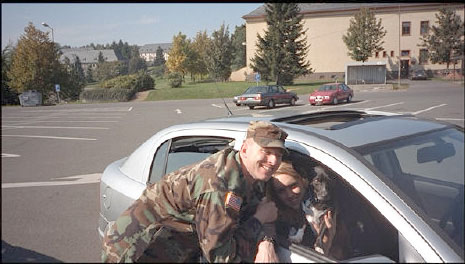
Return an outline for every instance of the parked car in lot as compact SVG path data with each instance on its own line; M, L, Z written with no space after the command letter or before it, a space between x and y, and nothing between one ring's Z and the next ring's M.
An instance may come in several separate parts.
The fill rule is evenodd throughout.
M415 72L414 70L410 76L410 79L413 80L427 80L428 78L427 79L427 74L425 70L415 70Z
M346 101L347 103L351 102L354 95L354 91L350 87L343 83L330 83L322 85L316 90L310 94L309 99L309 103L312 105L333 104L335 105L342 101Z
M458 126L412 116L373 111L322 111L311 113L278 117L228 117L172 126L156 133L128 156L109 164L103 173L100 184L100 212L98 231L101 239L109 223L114 220L139 197L148 184L157 182L166 174L184 166L200 161L226 147L239 149L245 137L249 120L267 120L281 127L289 134L285 144L289 151L303 159L309 170L317 165L323 166L334 178L334 184L344 191L338 194L339 203L336 232L346 226L348 243L343 245L349 252L337 261L350 262L464 262L464 129ZM279 247L278 251L283 262L295 262L336 261L318 253L314 249L292 244L289 249Z
M253 86L248 88L243 94L238 96L237 99L236 105L245 105L252 109L256 106L266 106L269 108L274 108L278 104L287 104L294 105L299 98L295 92L289 92L280 85L269 85L267 86Z

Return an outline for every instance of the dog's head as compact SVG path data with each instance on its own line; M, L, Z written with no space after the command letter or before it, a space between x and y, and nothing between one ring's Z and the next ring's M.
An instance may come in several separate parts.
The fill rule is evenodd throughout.
M320 210L328 208L334 208L334 194L332 190L332 179L324 169L320 166L314 166L314 173L311 179L308 190L307 195L304 199L304 206L306 207L313 206Z

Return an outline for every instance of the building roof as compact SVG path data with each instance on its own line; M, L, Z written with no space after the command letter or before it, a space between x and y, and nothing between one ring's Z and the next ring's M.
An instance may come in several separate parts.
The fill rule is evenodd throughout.
M63 62L66 56L67 57L69 58L71 62L75 61L76 57L80 57L79 58L82 64L97 63L98 63L98 60L99 52L102 52L102 54L105 59L105 61L111 62L112 61L116 61L118 60L115 53L113 49L93 50L95 49L89 48L71 48L67 49L61 49L62 55L60 58L60 61Z
M139 53L155 53L159 46L162 48L164 53L168 53L171 48L172 44L173 43L158 43L154 44L145 44L145 45L140 47L139 49Z
M303 14L319 13L341 11L359 10L361 7L374 8L393 8L401 6L402 7L410 7L428 5L439 5L445 3L416 3L299 3L300 13ZM263 5L242 17L244 19L266 17L265 5Z

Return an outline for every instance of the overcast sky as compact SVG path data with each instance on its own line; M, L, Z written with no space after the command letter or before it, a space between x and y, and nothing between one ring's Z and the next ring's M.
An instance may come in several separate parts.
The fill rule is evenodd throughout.
M182 3L176 3L172 4L164 3L107 4L103 3L98 4L38 3L34 4L2 3L2 50L11 41L14 45L30 21L39 30L50 32L52 31L40 24L45 21L53 30L55 41L62 45L69 45L73 47L77 47L92 43L97 44L105 44L121 40L132 45L140 45L156 43L171 43L173 36L180 32L192 40L199 31L207 30L209 37L214 30L219 29L222 23L229 26L229 32L233 34L235 27L246 23L241 17L251 12L262 5L262 3L194 3L190 4Z

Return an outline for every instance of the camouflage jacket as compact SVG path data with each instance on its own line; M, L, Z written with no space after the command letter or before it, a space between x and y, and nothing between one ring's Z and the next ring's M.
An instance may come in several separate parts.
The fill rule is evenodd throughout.
M251 191L247 195L246 182L241 170L239 153L231 148L227 148L198 163L182 168L167 175L159 182L148 186L141 196L119 217L106 233L103 241L102 262L124 262L147 261L180 262L195 261L195 257L201 251L205 259L210 262L253 262L256 251L256 246L261 232L262 226L255 217L250 217L254 214L257 205L265 193L264 183L256 180Z

